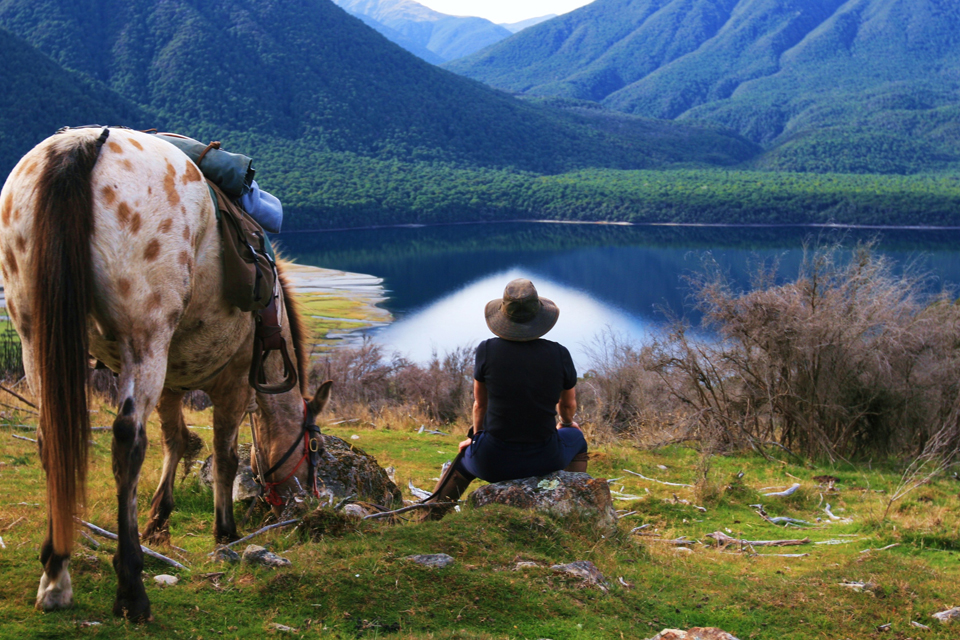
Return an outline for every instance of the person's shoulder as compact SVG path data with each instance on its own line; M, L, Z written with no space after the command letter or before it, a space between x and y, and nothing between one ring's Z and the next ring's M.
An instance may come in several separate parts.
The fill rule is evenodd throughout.
M559 351L562 353L569 353L568 349L560 343L542 338L540 338L533 342L541 343L543 348L554 349Z

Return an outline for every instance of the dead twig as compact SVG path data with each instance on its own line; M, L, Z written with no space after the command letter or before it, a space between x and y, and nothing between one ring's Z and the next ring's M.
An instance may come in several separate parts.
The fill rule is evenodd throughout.
M23 436L22 436L15 434L11 434L11 437L17 439L28 441L33 443L37 443L37 440Z
M766 497L786 497L791 495L799 489L801 485L799 483L795 483L789 488L785 490L777 492L768 493L762 494Z
M272 529L288 526L298 523L300 519L292 519L277 523L268 525L244 537L225 545L221 545L218 549L223 548L229 548L242 542L244 542L253 538ZM207 555L213 555L215 551Z
M4 403L0 402L0 406L19 412L23 412L35 415L40 415L35 411L20 407L18 407Z
M3 385L0 385L0 390L4 391L9 394L15 397L33 409L38 409L37 405L27 399L21 395L15 392Z
M630 474L641 478L645 480L650 481L669 486L692 488L694 486L690 484L675 483L653 479L627 469L622 470Z
M141 549L144 554L164 562L176 568L190 571L188 567L172 559L142 545ZM118 540L118 536L91 523L81 520L77 520L82 524L97 534L112 540Z
M753 547L760 546L765 547L796 546L810 543L810 538L799 539L777 540L765 540L755 541L733 538L722 532L707 533L707 537L715 540L721 548L734 544L742 546L748 545Z
M383 518L418 509L425 508L450 507L455 506L456 502L437 502L433 503L421 503L404 507L400 509L367 515L362 519L367 520L371 520Z
M900 543L894 543L884 547L875 549L871 548L865 549L859 552L862 554L874 551L882 551L886 550L900 546Z

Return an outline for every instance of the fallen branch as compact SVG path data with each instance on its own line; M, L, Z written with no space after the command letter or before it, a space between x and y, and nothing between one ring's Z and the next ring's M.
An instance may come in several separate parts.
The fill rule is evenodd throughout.
M371 520L383 518L418 509L425 508L448 507L455 506L457 502L436 502L432 503L421 503L404 507L396 510L377 513L365 516L362 520Z
M35 415L40 415L36 411L32 411L32 410L19 407L0 402L0 406L20 412L23 412Z
M0 385L0 390L4 391L20 400L22 402L34 409L38 409L37 405L15 392L3 385Z
M810 543L810 538L805 538L800 540L796 539L788 540L767 540L755 541L733 538L719 531L708 534L706 537L716 540L719 546L724 547L734 544L742 546L761 546L765 547L794 546L802 545Z
M775 554L777 553L764 554L754 553L750 555L753 557L772 557L795 558L808 557L811 555L808 553L792 554ZM730 555L742 555L741 553L729 552L722 552L723 554Z
M884 547L875 549L871 548L865 549L859 552L862 554L867 553L873 551L882 551L890 549L896 547L900 546L900 543L894 543Z
M766 497L786 497L792 495L801 486L798 482L789 488L785 490L778 492L767 493L763 494Z
M224 548L228 548L251 539L265 532L273 529L291 525L299 522L299 519L293 519L265 526L258 530L226 545L222 545L217 549ZM214 551L207 555L213 555Z
M657 480L652 478L649 478L638 473L631 471L627 469L623 469L623 471L646 480L669 486L683 487L692 488L694 485L687 484L675 483L664 481Z
M11 434L11 437L17 439L28 441L33 443L37 443L37 440L23 436L22 436L15 434Z
M25 516L21 516L15 520L10 524L6 526L2 529L0 529L0 531L5 532L11 529L19 523L25 520Z
M144 554L164 562L176 568L189 571L189 568L170 558L141 545L141 549ZM91 523L81 520L77 520L82 524L97 534L112 540L118 540L118 536Z
M680 537L675 539L665 539L661 538L651 537L650 540L666 544L677 546L684 546L698 544L701 542L699 540L687 539L685 535Z

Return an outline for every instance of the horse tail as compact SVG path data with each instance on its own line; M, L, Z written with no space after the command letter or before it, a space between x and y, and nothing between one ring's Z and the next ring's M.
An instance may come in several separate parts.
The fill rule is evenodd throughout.
M307 333L298 302L292 285L284 272L285 262L278 260L277 265L278 275L292 340L296 359L300 391L302 396L308 396L308 367L309 357L305 337Z
M40 452L47 479L48 518L54 553L69 556L74 538L74 517L80 514L85 493L88 442L90 430L86 390L88 362L87 316L91 303L92 279L91 237L93 232L93 198L91 174L100 151L94 137L68 139L50 146L37 187L37 206L34 223L34 265L31 287L34 299L35 364L40 382Z

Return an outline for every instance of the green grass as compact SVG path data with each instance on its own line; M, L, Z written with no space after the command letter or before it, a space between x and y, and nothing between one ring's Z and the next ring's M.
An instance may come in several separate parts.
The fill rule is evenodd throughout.
M957 506L960 483L948 478L923 486L893 507L889 521L880 521L886 498L899 479L895 466L814 466L745 455L712 457L705 481L696 489L660 485L623 472L625 468L659 480L692 484L704 467L699 453L683 446L643 452L621 442L594 448L591 474L616 479L611 488L642 499L616 502L617 508L638 512L621 520L617 535L605 537L586 523L554 519L509 508L465 509L436 523L360 524L352 533L309 541L298 531L269 532L257 540L294 561L290 569L270 570L212 564L204 556L212 547L212 495L191 477L178 484L171 532L192 570L179 572L148 558L145 570L155 623L132 626L109 615L116 583L110 560L114 545L106 540L97 552L80 544L71 565L77 605L69 611L42 615L31 608L41 569L37 558L43 527L43 479L33 444L8 437L12 430L0 427L4 445L0 460L0 531L7 548L0 552L0 637L44 638L75 637L211 638L258 637L276 633L274 622L299 629L289 637L374 638L648 638L664 627L719 626L744 639L874 638L876 625L893 623L891 637L915 637L912 619L933 627L922 638L956 638L957 631L932 620L929 614L960 604L960 565ZM396 466L398 484L430 488L442 462L451 458L462 429L443 427L451 436L420 434L410 425L350 425L323 428L374 454L382 466ZM629 534L640 523L664 539L683 535L709 543L705 535L718 530L749 539L803 538L850 541L841 545L815 545L758 551L809 552L805 558L753 557L700 544L681 552L654 537ZM108 432L94 432L87 519L114 530L116 509L110 465ZM812 522L823 516L823 501L853 522L785 530L762 521L748 505L761 500L770 515L786 515ZM575 560L592 560L611 584L608 594L557 575L548 566ZM152 442L140 483L140 505L147 506L160 473L157 425L148 428ZM414 553L447 553L457 560L449 570L428 570L403 559ZM761 498L759 488L788 486L799 481L804 489L789 498ZM813 478L826 473L838 478L837 493L822 495ZM837 585L846 579L876 582L876 592L857 593ZM150 577L160 573L177 573L182 580L176 587L158 588ZM210 425L210 414L188 414L187 424ZM514 572L518 560L536 561L540 568ZM102 625L80 628L83 621L99 621ZM893 549L862 553L894 543ZM209 442L212 431L196 431Z

